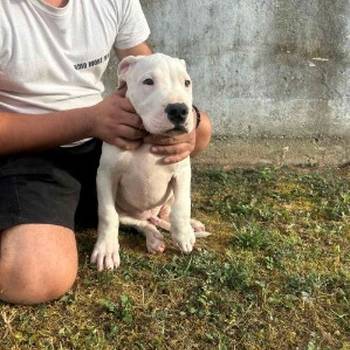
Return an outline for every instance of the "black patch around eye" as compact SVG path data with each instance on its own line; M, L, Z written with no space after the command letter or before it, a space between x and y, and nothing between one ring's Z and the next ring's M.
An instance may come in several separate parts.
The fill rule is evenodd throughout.
M153 79L149 78L147 80L146 78L143 82L144 85L154 85L154 83Z
M185 86L188 87L191 85L191 81L189 80L185 80Z

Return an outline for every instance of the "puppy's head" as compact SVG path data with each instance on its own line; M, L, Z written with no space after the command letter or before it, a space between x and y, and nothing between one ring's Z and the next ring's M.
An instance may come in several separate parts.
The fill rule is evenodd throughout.
M118 72L119 86L126 83L128 88L127 95L135 109L142 119L145 128L149 133L154 134L188 133L192 131L194 127L194 121L192 109L192 83L188 73L187 73L185 61L167 56L162 54L154 54L149 56L130 56L123 59L118 66Z

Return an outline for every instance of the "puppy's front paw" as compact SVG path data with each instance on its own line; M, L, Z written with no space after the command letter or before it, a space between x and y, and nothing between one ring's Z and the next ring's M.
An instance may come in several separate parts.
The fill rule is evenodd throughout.
M193 229L191 225L188 225L185 230L177 231L175 231L171 233L174 244L183 252L186 253L190 253L193 249L196 239Z
M110 240L105 239L100 241L98 240L95 245L93 252L91 256L91 263L96 263L98 271L101 271L105 269L112 270L119 267L120 263L119 248L119 244L116 239Z

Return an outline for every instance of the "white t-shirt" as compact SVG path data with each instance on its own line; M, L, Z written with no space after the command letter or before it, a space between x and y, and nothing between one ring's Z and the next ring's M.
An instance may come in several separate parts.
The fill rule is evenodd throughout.
M141 7L139 0L70 0L64 8L56 8L49 5L42 0L0 0L0 111L30 114L37 114L91 106L101 101L104 88L101 78L108 64L110 52L113 46L122 49L131 48L143 42L148 38L150 31Z

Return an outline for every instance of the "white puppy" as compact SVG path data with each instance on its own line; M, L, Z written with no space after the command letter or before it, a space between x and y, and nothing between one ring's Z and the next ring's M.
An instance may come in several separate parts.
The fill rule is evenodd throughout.
M118 236L119 224L134 226L145 234L147 248L150 253L164 252L165 246L163 237L156 226L170 230L173 241L181 251L188 253L192 251L196 236L203 237L209 235L201 223L191 219L191 170L189 157L175 164L166 165L160 161L164 157L150 153L150 145L145 144L135 151L125 151L104 142L97 177L98 207L98 238L90 260L97 264L98 270L118 268L120 261ZM151 134L167 135L180 132L190 132L196 127L192 110L192 90L191 81L186 69L185 61L160 54L155 54L150 56L127 57L118 65L119 84L128 84L127 96L142 119L145 129Z

